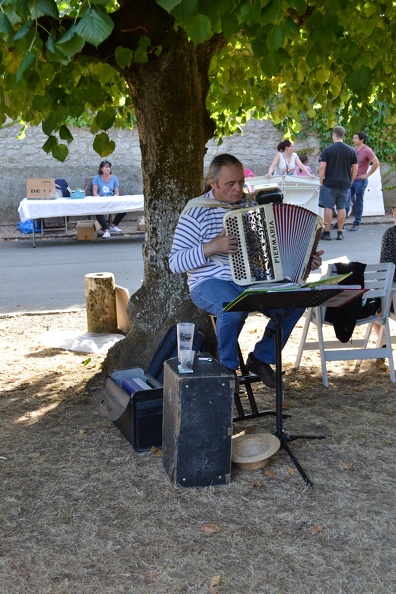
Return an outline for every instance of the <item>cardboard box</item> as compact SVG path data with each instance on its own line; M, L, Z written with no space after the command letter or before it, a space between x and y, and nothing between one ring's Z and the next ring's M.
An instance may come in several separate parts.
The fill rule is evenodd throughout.
M56 195L55 188L55 178L28 178L27 181L27 191L26 195L28 199L55 199Z
M101 227L97 221L86 220L88 221L78 221L76 226L77 232L77 239L85 241L85 240L92 241L97 239L98 235L98 231Z

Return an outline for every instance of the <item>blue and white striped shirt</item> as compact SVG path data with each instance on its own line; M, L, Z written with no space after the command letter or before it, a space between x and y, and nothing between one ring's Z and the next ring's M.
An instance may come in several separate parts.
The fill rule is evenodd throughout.
M224 254L217 254L208 258L204 257L203 246L222 232L224 216L229 209L225 208L195 206L182 214L177 225L169 258L170 270L175 273L187 273L188 286L190 290L207 279L216 278L228 281L232 279L228 256ZM202 198L213 199L212 191L202 195Z

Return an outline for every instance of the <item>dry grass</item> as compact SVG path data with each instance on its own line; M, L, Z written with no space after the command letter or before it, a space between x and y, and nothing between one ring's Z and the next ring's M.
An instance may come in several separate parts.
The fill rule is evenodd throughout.
M359 373L353 372L353 363L330 364L330 388L323 389L316 352L304 357L300 371L291 369L302 326L297 327L284 352L285 382L285 403L292 418L284 422L286 430L298 433L322 432L328 437L321 441L298 440L291 447L314 482L314 488L307 488L285 452L280 450L264 470L248 472L233 468L231 484L222 487L184 490L171 485L158 456L153 453L136 453L112 423L97 416L92 395L86 388L87 381L98 372L102 357L48 349L37 344L36 338L44 329L85 329L85 312L58 315L22 316L0 319L0 334L2 358L1 439L2 490L0 592L10 594L94 594L201 594L218 592L224 594L358 594L386 594L396 591L395 547L395 387L390 383L387 366L364 361ZM235 425L235 431L274 431L274 418L267 417ZM242 344L245 352L256 337L258 318L252 316ZM274 393L262 388L257 397L263 406L274 406ZM209 533L204 527L214 523L220 530Z

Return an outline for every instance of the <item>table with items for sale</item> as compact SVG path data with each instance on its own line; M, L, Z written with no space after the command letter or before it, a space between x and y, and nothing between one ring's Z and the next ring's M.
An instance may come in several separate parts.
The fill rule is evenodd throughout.
M23 222L29 219L33 221L32 228L33 247L35 247L36 241L34 229L34 220L41 220L48 218L65 217L65 234L67 231L67 217L72 216L76 217L101 214L110 214L124 212L143 211L144 207L144 198L142 194L137 195L109 196L105 197L95 196L86 196L81 199L66 198L46 199L23 199L20 203L18 210L20 220ZM43 234L43 225L41 225L41 237Z

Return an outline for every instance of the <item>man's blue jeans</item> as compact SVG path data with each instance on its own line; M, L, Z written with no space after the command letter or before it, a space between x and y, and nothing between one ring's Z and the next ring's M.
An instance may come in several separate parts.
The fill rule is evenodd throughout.
M200 308L217 317L216 324L216 333L218 344L218 355L221 363L231 370L239 368L238 349L238 338L249 312L223 312L224 303L230 302L242 293L246 287L241 287L233 282L214 278L202 282L191 290L190 294L193 302ZM276 362L274 337L275 327L274 322L271 318L267 324L261 340L256 343L253 353L258 360L271 364ZM282 349L287 341L295 325L304 312L304 308L297 308L285 315L283 324L282 341ZM272 310L268 310L270 316Z
M355 199L355 217L353 225L359 225L362 219L363 207L363 199L366 188L368 184L368 179L361 180L356 178L351 187L351 205L353 202L354 197Z

